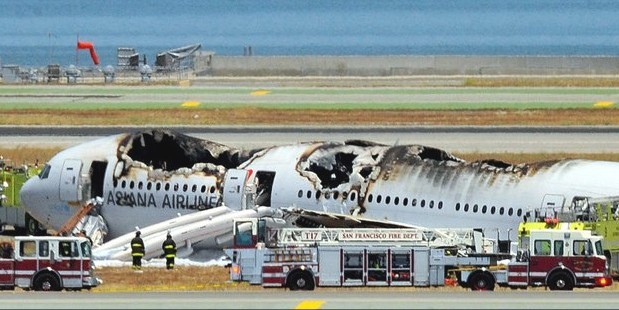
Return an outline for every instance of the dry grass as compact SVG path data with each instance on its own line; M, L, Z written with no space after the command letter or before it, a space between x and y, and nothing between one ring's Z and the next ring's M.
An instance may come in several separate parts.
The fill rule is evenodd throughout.
M91 290L94 292L143 291L231 291L262 290L260 285L251 285L246 282L230 282L228 268L215 266L203 267L177 266L174 271L169 271L159 267L148 267L143 269L143 273L136 273L129 267L105 267L96 270L97 276L103 280L103 284ZM468 291L464 288L446 286L444 287L358 287L351 288L329 287L322 287L317 289L323 291L370 290L374 291L378 290L419 291L437 290L446 291ZM615 282L612 286L595 290L598 291L619 291L619 283ZM496 291L508 291L512 289L496 287ZM528 288L533 291L546 290L545 288ZM588 289L575 289L579 290L590 290Z
M211 267L177 266L174 270L169 271L164 268L154 267L144 267L142 273L136 273L129 267L104 267L96 270L96 275L103 280L103 284L93 289L93 291L98 292L131 291L158 291L179 290L183 291L220 290L243 290L256 289L260 287L251 286L247 283L230 282L228 268L215 266Z
M124 111L110 110L66 111L61 113L57 110L3 110L0 124L9 125L137 125L236 125L272 125L276 119L279 125L320 125L324 126L343 125L446 125L450 126L465 125L534 125L541 126L564 125L619 125L619 109L606 109L512 110L407 110L328 110L274 109L250 107L243 108L194 110L180 109L162 109L132 110L131 114Z

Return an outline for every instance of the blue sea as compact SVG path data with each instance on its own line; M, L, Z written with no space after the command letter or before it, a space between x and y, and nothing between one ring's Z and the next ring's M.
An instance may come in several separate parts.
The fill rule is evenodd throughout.
M253 55L619 55L619 1L521 0L490 1L458 0L313 0L309 1L277 0L151 0L0 0L0 63L33 66L44 66L50 63L88 65L92 65L88 50L76 50L76 40L91 42L103 65L116 65L117 47L132 47L151 64L158 52L193 44L201 44L201 51L211 51L219 55L243 55L250 45Z

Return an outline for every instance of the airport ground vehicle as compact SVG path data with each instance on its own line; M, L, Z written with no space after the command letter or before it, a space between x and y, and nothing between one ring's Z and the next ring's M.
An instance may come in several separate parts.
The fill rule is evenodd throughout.
M29 234L34 235L43 235L44 231L36 220L29 215L21 205L19 197L19 192L22 186L30 177L39 173L38 165L15 165L10 159L6 159L0 156L0 185L0 214L0 231L2 234L23 235Z
M91 246L89 240L83 237L75 237L23 236L15 236L13 242L2 242L0 249L0 289L12 289L19 287L28 290L32 289L38 291L58 291L64 289L78 290L93 288L102 282L95 276L91 256Z
M508 253L497 252L496 242L483 237L478 230L428 229L310 229L288 228L269 230L261 219L236 219L234 230L234 247L224 250L232 261L230 276L232 281L246 281L266 287L287 287L292 290L311 290L318 286L441 286L454 283L476 290L493 290L495 285L512 287L547 286L553 290L570 290L576 287L603 287L612 283L602 251L601 237L591 235L590 231L562 230L534 230L530 232L530 242L515 255L513 249ZM507 264L499 264L503 260L507 260Z
M592 198L583 196L574 198L568 207L564 207L563 201L559 201L552 205L539 208L525 215L526 221L520 222L518 238L525 242L531 230L540 229L561 229L590 230L593 234L598 235L603 237L602 242L604 253L609 263L610 273L615 279L619 278L619 196L604 197Z

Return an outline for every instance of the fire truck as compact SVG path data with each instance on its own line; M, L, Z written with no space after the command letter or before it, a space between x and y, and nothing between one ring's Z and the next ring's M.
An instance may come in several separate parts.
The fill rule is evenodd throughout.
M583 196L577 196L568 204L564 204L562 200L556 202L533 210L525 214L526 220L520 223L518 237L526 242L530 231L537 229L549 229L554 230L561 229L590 230L592 233L603 237L602 242L604 253L608 260L611 274L615 279L619 277L619 196L601 197L594 198Z
M440 286L456 284L476 290L494 290L496 285L513 287L546 286L553 290L571 290L575 287L602 287L612 284L602 250L601 237L592 235L586 231L531 231L529 243L519 250L516 244L511 244L509 253L499 253L496 240L485 238L479 230L435 229L418 228L404 229L362 229L292 228L268 229L263 219L237 219L234 223L234 246L224 250L231 260L230 277L232 281L245 281L265 287L286 287L292 290L312 290L317 286Z
M0 289L13 289L17 287L27 290L44 291L59 291L63 289L72 290L91 289L103 282L95 276L92 262L90 241L83 237L71 237L59 236L55 237L45 236L15 236L13 240L0 243Z

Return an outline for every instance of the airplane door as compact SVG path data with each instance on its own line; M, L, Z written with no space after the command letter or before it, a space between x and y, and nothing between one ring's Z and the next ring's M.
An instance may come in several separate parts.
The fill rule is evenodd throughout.
M81 170L82 164L81 160L71 159L67 159L64 163L62 168L61 175L61 179L59 191L60 200L65 201L76 201L80 200L80 196L81 192L79 184L79 178Z
M245 185L245 181L248 175L248 170L231 169L226 172L226 174L223 186L223 203L227 206L234 209L245 209L244 203Z
M550 194L546 194L543 199L543 200L540 212L540 217L545 217L549 216L554 217L555 213L556 212L560 211L563 206L565 199L566 198L562 195Z

